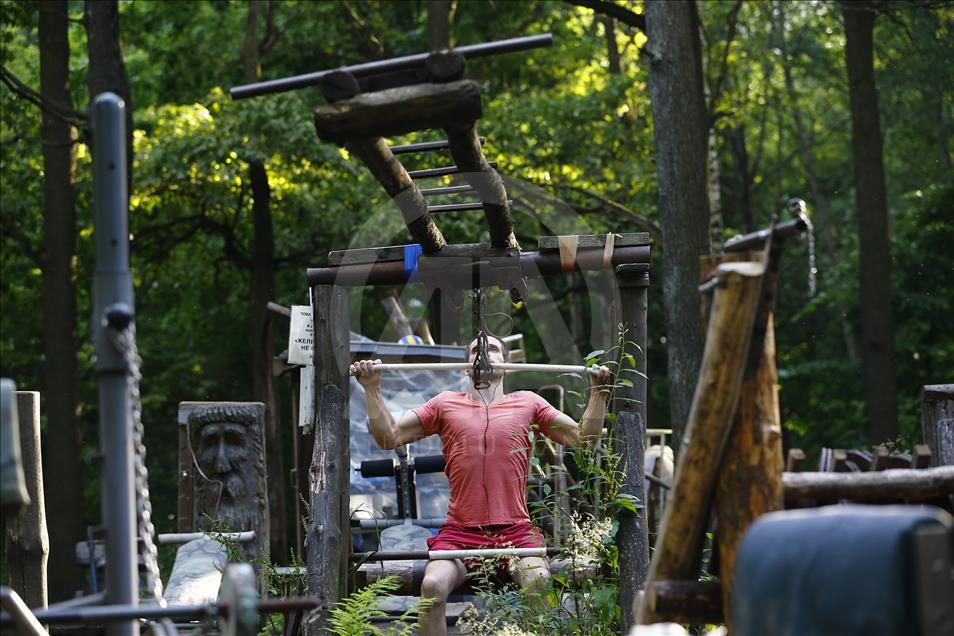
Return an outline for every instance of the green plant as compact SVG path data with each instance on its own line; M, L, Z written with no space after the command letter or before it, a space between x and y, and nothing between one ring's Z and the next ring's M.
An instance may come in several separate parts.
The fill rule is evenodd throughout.
M384 577L353 593L338 603L331 613L329 631L338 636L355 636L393 634L408 636L413 633L418 613L432 603L431 599L421 599L394 621L390 623L386 633L374 625L373 619L388 617L387 613L377 607L380 595L390 595L399 588L399 582L395 576Z

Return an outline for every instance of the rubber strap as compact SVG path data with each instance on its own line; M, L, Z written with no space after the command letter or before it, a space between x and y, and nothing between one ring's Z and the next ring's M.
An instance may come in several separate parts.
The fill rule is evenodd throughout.
M562 272L573 272L576 268L576 257L578 245L578 236L574 235L560 235L558 239L561 267Z
M404 271L408 282L418 282L420 279L418 268L418 258L422 253L422 248L420 244L410 244L404 246Z
M606 236L603 254L603 269L606 270L611 269L612 265L612 258L614 250L615 240L616 235L612 233L608 233Z

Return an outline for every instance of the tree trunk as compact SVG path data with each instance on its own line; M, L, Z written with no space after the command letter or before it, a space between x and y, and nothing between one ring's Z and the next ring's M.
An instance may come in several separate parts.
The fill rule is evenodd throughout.
M698 290L698 257L709 251L706 164L707 126L703 90L697 7L694 2L672 3L656 0L646 3L646 18L651 49L650 80L663 241L663 288L668 342L668 376L670 384L670 420L674 439L680 439L687 419L700 366L704 344Z
M49 515L50 555L50 601L57 601L71 598L82 582L75 564L74 543L85 536L81 457L82 440L80 423L77 416L78 402L75 277L74 261L76 253L75 200L75 128L44 111L41 131L44 166L44 246L42 276L43 337L45 361L44 372L47 421L47 434L43 446L45 458L45 475L56 480L55 487L45 488ZM68 3L61 0L39 4L40 91L49 99L68 106L72 105L69 82Z
M432 51L452 48L453 44L452 26L458 0L428 0L427 5L428 37L428 48Z
M90 103L100 93L111 91L122 97L125 102L127 141L127 180L128 192L132 194L132 169L134 157L132 144L133 132L132 105L129 79L122 57L120 34L120 22L118 4L117 0L87 0L85 4L85 14L89 68L87 79Z
M739 211L743 227L746 233L755 232L755 225L751 207L752 183L749 160L746 143L746 129L744 123L730 129L725 133L731 153L735 162L739 185L736 200L736 206Z
M864 370L865 409L868 439L873 444L894 439L898 434L893 311L891 304L891 267L885 182L878 99L873 63L873 33L875 14L870 4L842 3L846 36L846 55L852 123L852 140L860 253L860 303L863 340L862 355Z
M279 422L278 406L271 369L274 356L274 341L267 304L274 296L274 236L270 205L270 185L264 163L256 158L248 161L253 213L252 277L249 311L251 332L253 399L266 404L265 417L267 476L270 521L271 553L274 559L284 559L287 555L285 531L285 473ZM248 84L258 81L261 76L258 33L259 29L260 0L249 0L243 52L244 80Z
M618 75L622 73L620 54L616 40L615 23L613 18L605 15L601 15L598 20L603 24L607 47L608 63L608 72L613 75Z

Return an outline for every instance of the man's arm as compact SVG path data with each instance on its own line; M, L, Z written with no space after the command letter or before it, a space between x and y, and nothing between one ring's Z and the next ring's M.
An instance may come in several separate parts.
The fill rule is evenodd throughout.
M414 411L409 411L396 421L385 403L380 385L381 371L373 369L373 364L381 361L360 360L351 365L351 372L365 389L367 411L372 434L377 444L383 449L393 449L426 436L421 421Z
M551 424L548 436L552 440L569 448L577 447L582 443L588 447L593 445L602 430L606 411L606 400L610 391L607 385L611 376L608 368L602 365L599 374L590 376L591 386L589 400L579 424L563 412Z

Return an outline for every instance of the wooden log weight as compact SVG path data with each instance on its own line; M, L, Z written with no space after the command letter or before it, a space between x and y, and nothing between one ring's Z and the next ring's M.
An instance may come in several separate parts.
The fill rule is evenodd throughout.
M749 350L765 267L760 262L724 263L717 268L718 283L715 289L701 370L685 432L685 441L678 462L670 502L664 514L662 532L650 565L649 583L662 580L694 578L700 561L700 546L706 526L722 454L735 413ZM644 623L658 622L662 618L643 602L637 622Z

